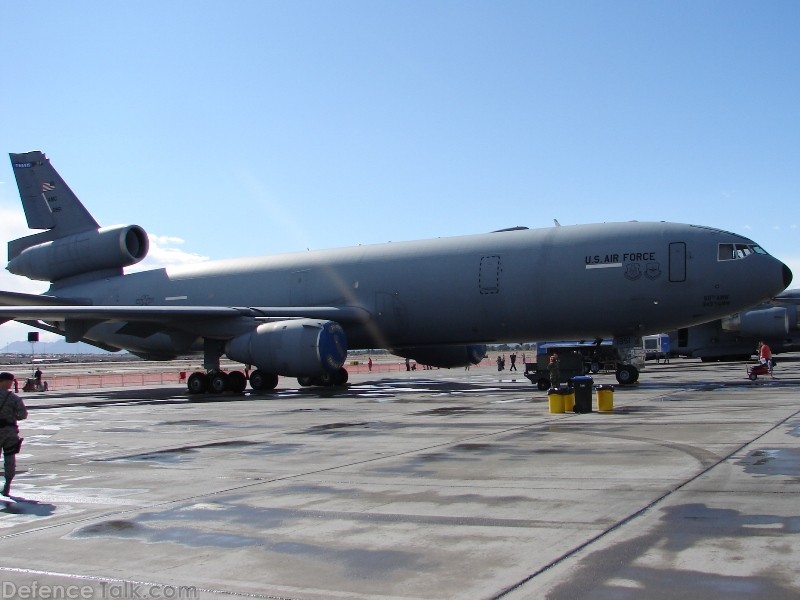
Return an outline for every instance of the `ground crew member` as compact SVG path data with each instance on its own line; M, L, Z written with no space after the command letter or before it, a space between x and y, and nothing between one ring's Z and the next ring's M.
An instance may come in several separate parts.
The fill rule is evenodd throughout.
M759 362L767 367L771 377L773 373L772 356L770 347L763 341L759 341Z
M2 489L2 496L10 496L11 483L16 473L16 455L21 448L22 440L19 436L18 421L27 418L28 412L21 398L11 391L14 380L14 375L3 371L0 375L0 444L4 460L4 471L5 483Z
M548 370L551 388L558 388L560 385L560 365L557 353L550 356L548 366Z

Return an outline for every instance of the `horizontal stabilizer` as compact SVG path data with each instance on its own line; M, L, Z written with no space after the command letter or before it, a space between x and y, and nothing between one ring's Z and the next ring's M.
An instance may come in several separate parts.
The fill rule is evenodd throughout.
M86 302L79 302L53 296L29 294L14 292L0 291L0 306L65 306L86 305Z

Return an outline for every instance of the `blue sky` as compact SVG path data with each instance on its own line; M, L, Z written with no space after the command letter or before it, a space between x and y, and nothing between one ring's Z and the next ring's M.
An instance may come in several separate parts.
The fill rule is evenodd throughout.
M795 269L800 284L800 3L793 1L504 1L150 1L46 1L4 3L0 15L0 136L6 153L42 149L101 224L139 223L155 238L147 265L474 233L507 227L633 220L664 220L712 225L747 235ZM0 159L0 244L27 233L9 161ZM41 293L46 286L1 273L0 288ZM0 344L25 335L11 324L0 327Z

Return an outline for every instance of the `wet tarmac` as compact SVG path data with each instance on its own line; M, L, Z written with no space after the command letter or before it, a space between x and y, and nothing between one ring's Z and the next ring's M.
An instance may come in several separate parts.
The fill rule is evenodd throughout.
M21 427L25 440L11 497L0 502L0 597L112 598L461 599L798 598L800 587L800 359L782 355L774 379L746 380L744 364L674 360L669 365L648 365L638 385L615 390L613 413L550 414L547 397L521 375L484 369L353 375L349 387L333 391L299 387L292 380L276 393L190 397L181 386L24 394L31 416ZM594 383L614 383L613 375L596 375Z

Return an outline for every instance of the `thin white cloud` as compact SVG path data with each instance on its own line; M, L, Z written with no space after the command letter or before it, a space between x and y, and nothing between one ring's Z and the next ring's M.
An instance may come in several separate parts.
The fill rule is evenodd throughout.
M178 247L186 242L180 237L149 234L149 251L147 257L139 263L127 268L125 272L138 272L151 269L194 264L207 261L209 257L187 252Z

